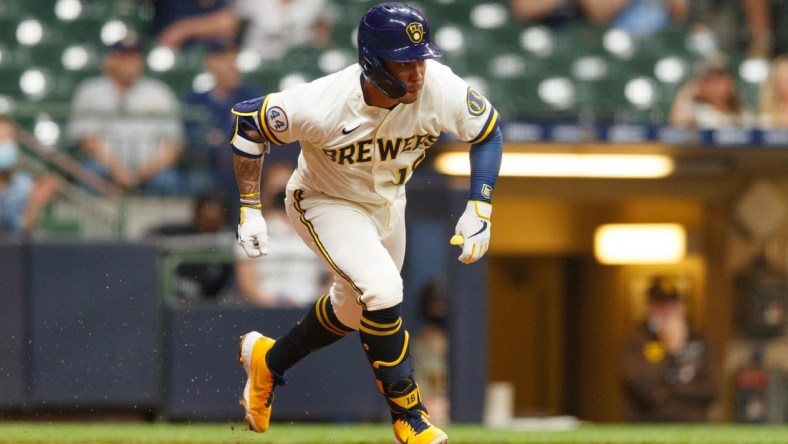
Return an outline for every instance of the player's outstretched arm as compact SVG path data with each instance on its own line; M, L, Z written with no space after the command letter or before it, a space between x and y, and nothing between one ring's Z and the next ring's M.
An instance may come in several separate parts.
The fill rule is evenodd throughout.
M260 130L257 118L261 104L261 99L254 99L249 101L241 102L233 107L232 112L235 117L230 142L233 152L233 164L240 195L240 218L237 230L238 242L250 258L255 258L267 254L269 242L267 231L267 225L262 215L260 197L260 176L262 169L264 155L268 150L268 143Z
M467 264L475 262L485 255L489 247L491 227L492 195L500 168L502 155L502 135L500 130L497 126L485 140L472 145L470 152L471 173L469 201L455 228L455 234L450 241L451 245L461 245L462 253L457 260Z

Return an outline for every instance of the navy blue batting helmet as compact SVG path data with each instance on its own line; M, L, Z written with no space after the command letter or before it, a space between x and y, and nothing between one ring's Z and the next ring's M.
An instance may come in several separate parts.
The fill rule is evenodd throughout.
M444 53L431 42L429 23L420 11L404 3L388 2L373 6L362 18L359 25L358 34L359 63L362 68L365 79L391 99L402 97L406 92L406 85L388 72L382 64L382 60L403 62L440 57Z

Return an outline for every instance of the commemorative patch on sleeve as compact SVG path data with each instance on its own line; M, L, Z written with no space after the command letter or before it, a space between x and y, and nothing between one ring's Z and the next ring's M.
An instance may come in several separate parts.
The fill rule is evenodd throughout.
M466 99L468 110L471 115L478 116L484 113L486 109L486 102L483 96L478 92L472 88L468 86L467 93L467 97Z
M266 116L267 126L272 130L278 132L282 132L288 129L288 120L286 115L282 109L277 106L275 106L268 109Z

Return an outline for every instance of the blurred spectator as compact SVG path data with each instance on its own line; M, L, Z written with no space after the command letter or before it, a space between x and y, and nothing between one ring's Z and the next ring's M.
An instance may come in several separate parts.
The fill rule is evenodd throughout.
M163 45L176 49L182 49L198 41L207 41L219 38L235 38L239 29L239 21L237 16L226 0L145 0L153 7L153 17L151 25L151 33L158 44Z
M69 124L69 136L81 149L86 167L127 190L164 194L174 194L181 191L181 178L177 167L182 151L182 129L180 119L177 115L179 103L173 91L161 81L144 76L144 61L136 34L130 34L123 39L107 47L103 67L103 75L83 80L77 87L71 103L71 120Z
M332 44L331 31L337 15L336 6L329 0L236 0L235 7L238 14L247 24L243 33L242 47L254 50L265 59L278 59L285 55L290 48L301 46L311 46L321 49L328 47Z
M602 23L609 23L611 27L621 29L634 36L647 36L659 31L669 24L673 20L682 22L686 19L689 9L689 0L581 0L586 17L593 22Z
M692 49L702 53L717 51L729 54L746 52L747 56L768 58L775 54L788 51L788 31L785 26L788 22L788 3L784 0L691 0L688 22L692 35Z
M677 93L672 106L669 117L669 123L674 126L690 127L704 129L716 129L728 127L753 127L756 122L755 114L748 109L742 98L734 77L728 68L727 61L724 57L709 57L701 66L696 76L684 84Z
M686 18L688 10L688 0L511 0L510 7L515 20L523 22L541 22L552 26L583 18L596 23L609 24L613 27L622 29L635 36L642 36L649 35L665 27L672 19L682 21Z
M768 15L771 19L772 41L774 45L772 55L784 55L788 54L788 0L771 0L771 14Z
M420 308L424 324L412 341L411 352L414 358L413 362L415 374L419 376L419 386L432 422L440 424L448 423L450 418L450 408L448 392L448 376L449 368L448 364L449 338L446 324L448 315L445 286L438 280L433 280L424 286L421 292Z
M510 0L510 8L515 21L532 23L535 22L542 23L549 26L559 26L574 21L583 17L583 9L584 3L580 0Z
M763 128L775 128L788 129L788 54L776 57L772 62L769 76L765 82L761 86L759 102L760 110L760 123Z
M225 206L224 201L220 196L210 193L204 193L197 196L194 201L193 217L188 224L165 225L157 228L150 233L151 236L161 236L173 239L177 236L185 236L184 241L188 248L195 249L213 249L227 245L229 257L234 236L230 226L227 222L224 211ZM176 271L178 276L177 291L179 297L186 302L201 299L215 299L222 295L232 281L233 275L233 266L231 262L186 262L179 265ZM230 242L225 241L230 238Z
M237 44L231 39L219 39L208 43L204 64L206 71L211 74L215 83L208 92L194 92L185 97L184 103L190 116L200 112L201 119L193 118L185 118L185 131L188 142L186 159L191 190L213 189L217 191L227 203L225 215L231 223L237 222L239 215L237 200L238 191L231 156L226 156L227 133L232 123L231 109L233 105L250 97L258 97L264 94L262 90L244 81L243 75L237 68L236 61L238 54Z
M654 278L649 288L645 320L629 334L623 344L620 365L620 377L628 407L628 419L633 422L704 422L708 420L709 409L719 392L717 373L711 351L705 339L691 329L686 316L684 303L675 286L665 277L658 276Z
M749 47L750 55L763 55L770 51L772 37L770 29L771 20L768 14L770 0L691 0L687 22L690 32L689 47L697 53L704 54L719 52L727 54L736 54Z
M772 24L779 19L771 16L771 0L741 0L740 3L744 11L748 31L748 40L749 38L747 53L753 57L770 57L774 47L774 34Z
M0 116L0 237L5 235L22 236L28 234L34 229L41 211L54 195L59 187L59 177L53 173L37 179L27 172L19 169L19 147L17 142L14 123L10 119Z
M263 214L267 225L269 236L272 240L268 254L262 258L250 259L239 245L236 249L236 275L238 286L242 296L246 301L263 306L278 306L283 307L308 306L328 291L330 277L327 266L307 247L293 228L285 210L285 187L293 169L291 164L284 162L265 164L266 172L261 190L265 195L261 197Z

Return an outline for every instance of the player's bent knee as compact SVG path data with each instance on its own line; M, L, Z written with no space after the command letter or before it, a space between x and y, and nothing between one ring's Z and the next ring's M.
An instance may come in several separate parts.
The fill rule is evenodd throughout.
M379 310L389 308L401 303L403 300L403 285L401 277L397 274L396 278L383 278L379 279L372 285L365 289L362 297L362 301L367 310Z

